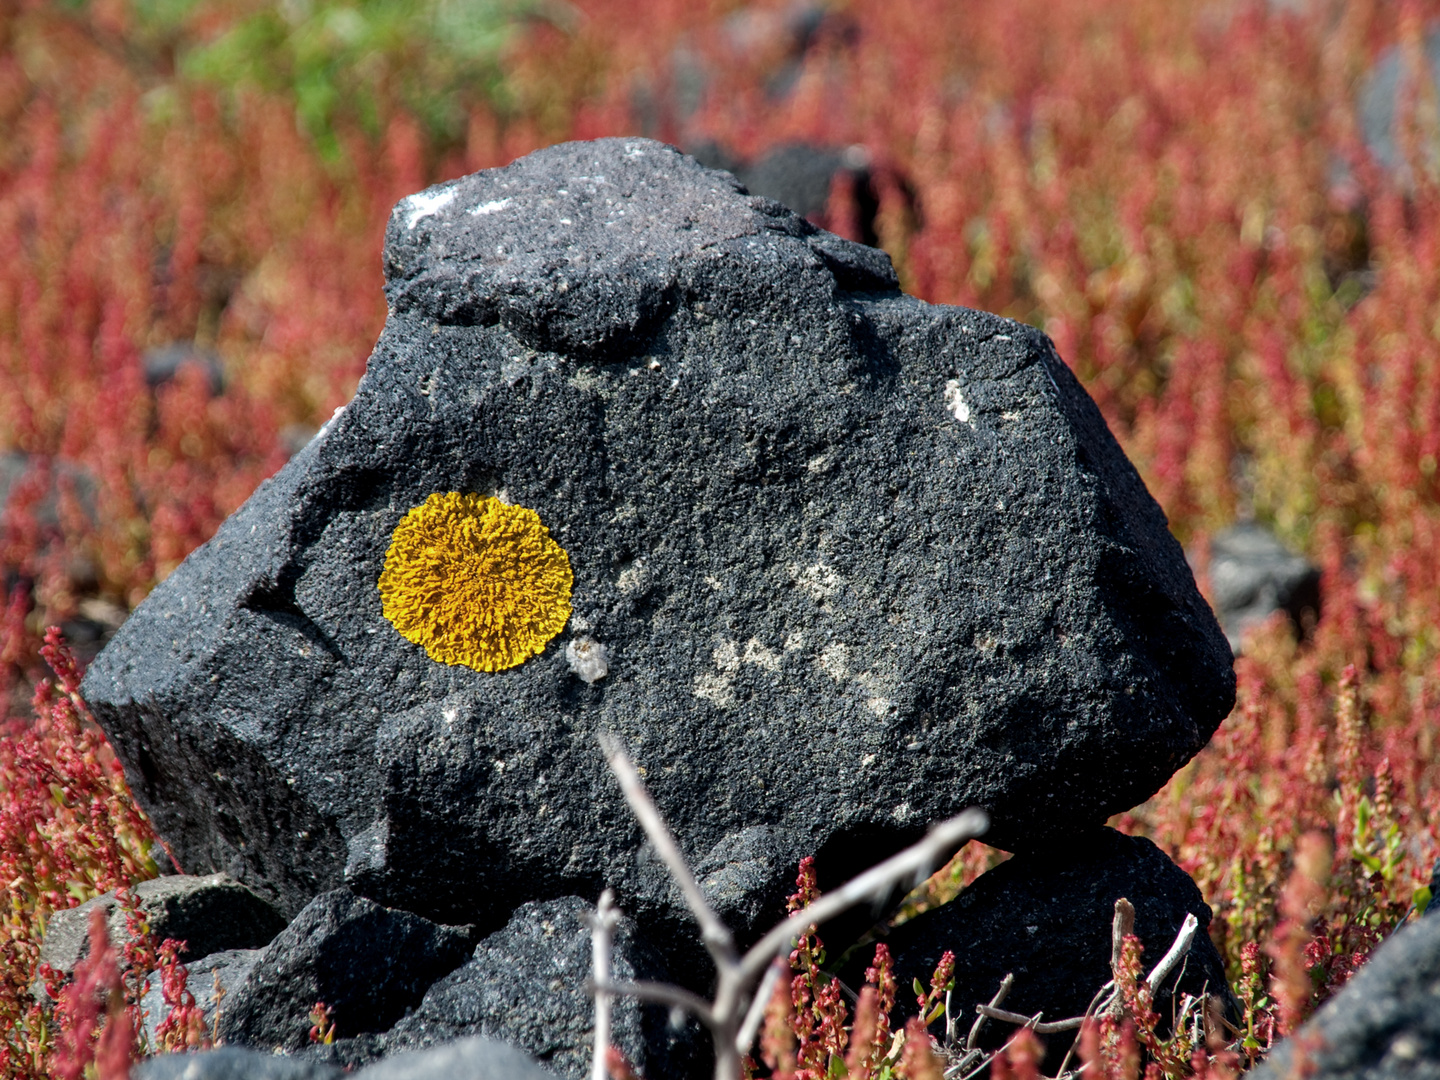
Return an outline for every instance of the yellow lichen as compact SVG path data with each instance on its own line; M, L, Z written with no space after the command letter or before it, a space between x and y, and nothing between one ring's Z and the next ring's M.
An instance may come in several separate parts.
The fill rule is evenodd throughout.
M395 529L378 584L385 616L405 638L423 647L432 660L493 672L513 667L536 655L562 630L570 614L573 577L569 559L533 510L506 504L492 497L453 492L433 494L406 514Z

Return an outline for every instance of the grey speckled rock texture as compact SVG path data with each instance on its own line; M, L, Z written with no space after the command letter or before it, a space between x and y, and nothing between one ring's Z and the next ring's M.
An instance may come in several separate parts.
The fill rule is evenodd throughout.
M519 1050L506 1044L479 1037L472 1037L429 1049L398 1054L352 1074L358 1080L554 1080L554 1074L541 1067Z
M562 1077L583 1080L588 1075L593 1045L594 1001L584 986L592 971L591 929L586 917L594 908L577 897L522 905L505 928L480 942L471 960L432 986L418 1007L392 1028L385 1039L387 1052L433 1045L468 1035L485 1035L522 1048ZM631 998L616 999L611 1042L643 1076L678 1077L690 1074L702 1042L708 1059L709 1040L692 1020L672 1031L666 1007L642 1005ZM631 919L623 919L616 931L612 976L617 981L643 980L673 982L656 950L640 937Z
M1284 1080L1295 1075L1317 1080L1433 1080L1440 1077L1440 915L1432 914L1400 929L1372 955L1366 965L1291 1038L1278 1045L1267 1060L1247 1075L1255 1080Z
M322 1063L294 1059L237 1047L221 1047L212 1050L189 1054L172 1054L148 1059L131 1067L131 1080L337 1080L346 1075L341 1069Z
M1105 828L1050 852L1019 855L982 875L953 901L902 924L888 936L899 986L908 987L917 976L926 986L943 951L950 950L957 956L953 999L961 1015L974 1016L974 1005L989 1001L1008 972L1016 978L1003 1007L1029 1016L1043 1010L1048 1021L1083 1015L1097 990L1110 979L1111 929L1115 901L1123 896L1136 907L1135 931L1144 945L1144 970L1151 970L1172 944L1188 912L1198 917L1199 929L1183 967L1156 994L1156 1012L1170 1018L1175 989L1197 996L1205 992L1229 999L1223 962L1206 932L1212 913L1192 879L1151 841ZM982 1045L999 1046L1015 1029L1002 1024L989 1024L982 1033ZM1071 1042L1068 1035L1055 1039L1061 1055Z
M155 590L91 667L83 688L143 805L186 868L226 869L293 912L342 881L382 903L494 931L521 902L618 889L621 906L658 940L695 941L663 869L649 853L595 744L609 728L631 749L663 811L743 940L776 918L800 857L814 853L825 886L911 842L930 822L977 804L993 815L993 844L1024 849L1142 802L1205 743L1234 700L1230 652L1162 516L1091 401L1041 333L1008 320L902 296L886 255L833 236L658 142L616 139L559 145L402 200L390 219L384 256L391 313L353 402ZM575 574L573 619L541 655L499 674L435 663L384 619L377 584L393 528L431 492L489 492L534 510L568 552ZM588 685L565 662L567 644L583 634L607 649L607 676Z
M222 1003L218 1028L222 1042L295 1052L308 1046L309 1010L319 1000L331 1007L337 1032L349 1036L385 1031L422 998L428 986L463 962L471 951L473 940L466 929L438 925L409 912L392 911L340 888L314 899L256 959L235 990Z

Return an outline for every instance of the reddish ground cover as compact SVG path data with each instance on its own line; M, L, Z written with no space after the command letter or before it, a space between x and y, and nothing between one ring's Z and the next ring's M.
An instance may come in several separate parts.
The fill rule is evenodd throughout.
M1238 664L1241 700L1210 748L1120 826L1151 835L1194 875L1218 913L1212 931L1248 1004L1251 1051L1305 1017L1427 892L1440 844L1435 739L1440 709L1440 195L1436 95L1417 79L1399 97L1405 169L1385 171L1365 151L1355 104L1367 71L1392 46L1413 72L1440 11L1436 0L1181 5L1169 0L854 0L802 25L793 6L603 0L532 8L494 58L495 80L438 118L417 105L408 52L348 73L368 89L357 112L342 93L317 113L307 82L220 75L185 64L187 52L243 22L258 5L219 0L161 25L154 5L111 0L65 5L14 0L0 5L0 477L7 494L0 526L0 721L0 856L10 903L0 987L0 1069L17 1078L73 1069L106 1025L90 1014L85 1043L54 1043L23 1004L47 913L152 872L146 828L102 739L86 725L68 664L51 645L59 685L28 706L45 626L132 607L285 459L286 446L348 399L384 317L379 240L391 204L429 182L502 162L556 139L639 132L693 146L710 139L749 159L788 139L865 148L878 204L873 227L910 290L929 300L987 308L1043 327L1091 392L1203 570L1208 536L1251 513L1323 568L1323 616L1302 643L1279 621L1256 633ZM1133 1044L1117 1029L1085 1051L1113 1076L1131 1075L1146 1035ZM212 357L152 386L155 350L178 342ZM843 180L833 187L825 224L859 236L858 193ZM1031 1077L1035 1055L1020 1045L1005 1068ZM1198 1066L1148 1047L1168 1076ZM956 864L960 877L992 858L982 849Z

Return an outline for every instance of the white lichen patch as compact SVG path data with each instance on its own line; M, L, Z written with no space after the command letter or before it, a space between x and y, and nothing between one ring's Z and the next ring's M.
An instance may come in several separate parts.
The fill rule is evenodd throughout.
M780 669L781 659L779 655L753 637L747 641L742 658L742 662L760 667L772 673L778 673Z
M570 670L585 683L592 684L605 677L608 673L609 659L608 648L591 637L583 636L571 640L566 646L565 657Z
M423 218L435 215L456 199L456 192L453 187L435 193L421 192L408 197L403 201L406 207L405 222L407 229L413 229Z
M946 408L959 422L968 423L971 415L970 407L963 397L958 381L953 378L946 382L944 392L944 403Z
M849 660L849 648L845 644L836 642L827 645L818 658L817 662L821 670L838 682L843 681L848 678L850 673Z
M473 216L486 216L497 212L506 208L512 202L510 198L493 200L480 204L468 210L469 214Z
M787 637L784 644L784 650L788 652L802 650L806 641L802 632L792 632Z
M739 669L741 661L739 650L735 642L727 639L722 641L713 651L712 658L718 671L733 676Z
M803 567L796 563L789 563L786 568L793 582L816 602L822 602L835 594L842 582L834 568L818 563Z
M735 699L732 678L710 673L702 673L696 677L693 690L694 696L711 701L719 709L727 709L733 706Z
M617 587L622 594L632 596L643 592L648 587L650 580L650 574L642 560L637 560L619 574L617 581Z

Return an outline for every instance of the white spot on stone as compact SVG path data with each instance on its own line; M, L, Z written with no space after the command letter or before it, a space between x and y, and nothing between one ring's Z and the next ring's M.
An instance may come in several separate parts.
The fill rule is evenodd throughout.
M849 674L849 650L847 646L841 643L832 643L825 648L819 658L818 663L822 670L837 682L845 680Z
M344 412L346 407L345 405L341 405L334 410L330 419L325 422L317 433L315 438L321 438L325 436Z
M637 561L618 574L617 587L621 593L630 596L641 592L649 585L650 575L642 559Z
M468 213L473 216L486 216L504 209L512 202L511 198L504 198L480 204L470 209ZM503 248L496 250L503 254Z
M607 647L588 636L571 639L565 650L565 657L570 670L585 683L592 684L608 675L608 652Z
M716 668L727 675L733 675L739 668L741 661L739 651L735 642L728 640L723 640L714 650L712 655Z
M413 229L423 218L434 215L454 201L457 191L452 187L435 193L421 192L413 195L404 200L407 209L405 215L406 229Z
M803 649L804 645L804 635L799 632L792 632L786 639L784 646L785 651L794 651Z
M722 584L720 580L715 577L707 574L703 579L704 583L713 590L718 591L722 590Z
M909 820L913 815L909 802L901 802L892 812L892 817L899 822L903 822Z
M959 421L963 423L970 421L970 408L964 400L957 380L952 379L945 382L944 401L947 410Z
M721 709L729 709L734 703L735 698L731 681L727 678L704 672L696 677L693 692L696 697L708 700Z
M812 458L807 462L807 470L811 473L822 473L826 471L830 468L832 461L832 455L828 452Z
M883 718L889 715L893 709L893 703L888 699L879 696L867 698L865 705L875 716Z
M840 577L833 568L818 563L801 568L799 564L791 563L786 568L795 584L817 602L827 599L836 592L840 584Z
M457 722L458 718L458 708L451 706L442 710L442 717L447 724L453 724Z
M753 637L747 641L742 659L744 663L755 665L776 674L780 669L781 659L779 655Z

